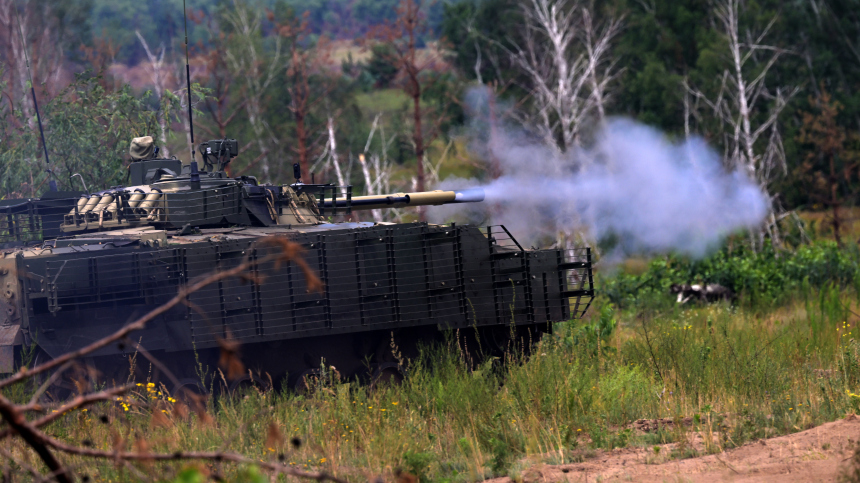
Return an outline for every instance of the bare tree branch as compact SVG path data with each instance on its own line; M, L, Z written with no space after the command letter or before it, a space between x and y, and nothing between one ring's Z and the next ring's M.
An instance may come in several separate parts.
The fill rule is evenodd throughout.
M692 95L697 101L701 100L710 111L714 119L722 126L726 155L725 161L728 168L741 170L757 183L764 194L771 200L768 220L757 233L750 231L750 238L754 248L762 242L764 233L768 234L776 245L781 245L781 237L777 224L779 213L775 201L779 196L770 190L778 168L782 173L787 171L785 155L779 130L779 117L790 99L799 92L798 88L777 88L771 91L766 85L767 75L781 56L789 51L763 43L776 21L776 16L756 35L754 41L742 42L739 22L742 6L740 0L719 0L714 9L714 15L727 41L730 68L724 71L716 96L712 98L683 82L688 95ZM767 113L764 120L758 121L755 114L763 110ZM755 55L760 52L765 52L769 54L766 60L761 60ZM689 119L688 104L685 103L685 124ZM765 107L762 101L766 101L769 105ZM761 141L765 144L762 150Z
M118 448L111 451L104 451L67 444L42 432L39 428L55 421L69 412L102 401L108 401L133 389L137 385L130 383L94 393L82 394L70 401L51 410L51 406L43 406L37 402L38 394L26 405L17 405L0 393L0 417L10 426L0 433L0 439L18 436L37 454L50 471L49 477L62 483L74 481L70 468L65 466L57 459L55 452L92 458L110 459L126 466L132 461L168 461L193 460L226 461L245 464L252 464L275 473L319 481L342 481L325 473L312 473L299 471L283 465L268 463L226 452L195 452L151 453L144 451L127 452ZM179 290L176 296L166 303L110 335L83 348L39 365L30 370L24 369L0 382L0 388L37 376L53 368L62 367L39 388L48 386L77 359L119 340L128 340L127 335L133 331L144 328L147 322L175 306L186 301L188 295L210 284L229 277L240 276L262 263L274 262L277 267L282 263L293 262L303 271L310 289L319 290L322 283L299 256L302 250L300 246L284 239L268 237L260 240L256 246L273 246L281 249L252 261L250 254L234 268L213 273L195 279ZM173 380L173 375L141 346L131 342L136 348ZM53 411L33 421L28 421L25 416L29 411ZM36 469L26 467L34 477L43 477Z
M275 35L275 44L271 57L265 59L257 44L263 13L233 0L232 14L225 17L232 27L234 34L234 45L226 50L226 57L235 76L245 81L244 87L246 94L244 101L246 112L262 157L260 161L264 181L271 180L269 150L265 142L271 133L263 118L264 110L263 95L270 85L279 75L281 52L281 38Z
M532 105L530 110L514 114L520 122L536 130L547 145L565 152L579 145L583 121L594 115L600 123L605 119L605 105L609 98L608 87L618 74L615 69L616 60L611 57L611 44L621 29L621 18L613 18L603 25L597 25L590 11L579 4L552 0L530 0L521 6L526 23L520 44L509 38L510 48L498 42L499 47L507 51L513 64L524 74L527 82L520 86L529 93Z

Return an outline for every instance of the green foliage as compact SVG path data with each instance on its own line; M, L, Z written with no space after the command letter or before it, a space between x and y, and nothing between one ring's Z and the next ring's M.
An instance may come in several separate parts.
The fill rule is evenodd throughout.
M84 21L93 37L108 40L118 49L118 57L133 65L145 59L146 55L135 33L137 29L153 49L163 42L167 46L183 41L183 0L162 0L147 2L138 2L131 0L88 0L89 5L81 5L80 10L86 14ZM198 12L211 13L219 2L215 0L185 0L189 12ZM193 21L189 21L190 43L200 40L203 32L195 32ZM259 5L264 8L275 2L268 1ZM90 43L93 39L84 39L84 43ZM71 44L76 50L80 44Z
M394 58L395 54L393 46L386 44L376 44L371 47L371 58L367 61L366 71L374 78L376 87L386 88L389 87L391 82L397 74L399 69L395 62Z
M59 95L43 106L43 120L46 126L45 133L52 163L51 167L61 189L68 189L71 185L68 177L75 173L81 173L92 190L121 183L125 173L123 162L128 141L132 137L154 132L155 116L140 98L134 96L128 86L114 93L107 93L95 77L80 76ZM11 145L0 155L3 159L3 191L8 194L16 193L20 196L21 185L32 179L45 179L44 160L39 161L42 148L38 129L28 129L18 133L20 137L9 141ZM36 195L35 190L27 194ZM17 111L19 117L24 115Z
M154 108L148 102L150 92L137 96L127 84L116 90L109 90L104 87L102 77L84 73L76 76L75 81L41 107L51 165L46 167L42 158L42 147L38 129L25 129L8 132L7 149L0 153L3 168L2 191L13 196L37 196L44 190L39 190L47 176L46 168L51 169L61 190L77 190L81 188L76 180L72 182L69 177L77 172L82 175L90 190L97 190L124 183L126 176L125 162L128 158L127 151L131 138L157 133L159 116L166 118L168 126L178 112L180 100L176 95L166 94ZM14 114L21 125L27 126L29 121L20 110ZM205 95L205 90L194 84L191 89L197 97ZM29 193L21 187L28 186Z
M163 42L167 47L183 42L183 0L160 0L141 3L130 0L87 0L83 2L61 0L57 6L52 5L61 21L59 25L70 32L63 35L68 39L67 50L74 51L82 44L90 45L94 38L109 39L118 50L118 58L133 65L145 59L146 55L135 33L137 29L153 48ZM315 36L322 35L337 39L352 38L364 35L371 26L394 20L399 0L248 0L243 2L257 11L276 11L288 8L300 16L306 13L311 31ZM232 3L219 0L185 0L189 12L211 15L223 9L230 8ZM427 2L424 10L431 27L436 30L441 21L443 2ZM189 41L205 43L208 36L207 24L198 24L189 20Z
M609 87L608 114L629 116L658 127L672 136L684 136L685 116L683 79L713 98L720 88L722 73L732 65L711 3L694 0L656 1L615 0L590 5L598 25L610 17L623 19L623 28L613 42L611 54L619 76ZM801 88L779 121L789 167L773 187L788 207L816 207L808 186L799 176L801 164L817 151L816 144L802 135L803 112L814 112L814 102L824 90L832 94L833 102L841 106L835 121L841 131L854 132L860 109L860 63L855 61L860 27L855 1L835 1L820 9L814 2L780 2L776 0L743 1L739 25L740 31L757 32L772 22L765 42L797 55L782 55L765 80L766 85ZM439 40L452 68L426 91L422 101L432 104L444 99L442 131L449 132L466 122L459 104L451 99L462 99L463 80L479 79L485 83L499 82L506 99L521 107L529 86L512 65L504 47L522 41L523 2L512 0L460 0L422 4L430 32L423 33L418 44ZM163 43L168 53L168 64L176 62L183 31L182 0L161 0L139 4L130 0L38 1L27 4L46 17L43 22L70 65L69 71L84 70L93 52L131 68L147 59L135 31L139 31L154 51ZM261 66L273 59L279 33L278 25L288 18L307 18L310 34L303 40L311 45L322 36L353 41L364 37L371 26L395 20L399 0L244 0L236 3L213 0L187 0L188 10L194 14L189 24L192 55L202 60L215 50L223 63L229 55L223 47L235 41L233 28L222 16L239 8L260 16L258 38ZM229 135L245 140L246 149L234 165L237 171L254 168L253 161L266 150L288 167L292 164L292 124L287 115L284 82L272 82L265 96L264 123L272 129L265 136L251 127L241 106L244 88L240 72L223 81L230 94L219 101L232 118ZM328 109L338 120L337 145L352 154L361 152L378 106L358 110L354 93L388 86L395 72L376 46L365 70L352 61L350 71L307 121L318 128ZM709 114L695 120L694 128L720 150L724 141L723 126ZM840 204L855 205L860 194L860 181L850 176L840 177ZM40 184L38 162L32 158L5 185L7 195L35 172L33 183ZM107 180L119 176L112 156L106 157L97 175ZM408 135L392 145L391 158L409 159ZM754 78L762 67L753 56L747 66L747 75ZM757 122L767 115L768 103L760 102L752 119ZM400 131L408 130L408 122L388 121ZM207 131L221 135L218 128L201 120ZM20 108L20 91L7 102ZM287 136L281 143L262 140ZM389 129L389 139L402 133ZM282 174L277 166L271 179Z
M172 481L172 483L202 483L206 481L206 477L196 468L186 468L178 473L176 477Z
M479 74L483 82L507 81L515 76L507 56L499 44L507 45L510 38L515 40L520 33L523 20L519 4L514 0L484 0L482 1L466 1L446 3L444 7L441 35L453 52L452 61L460 73L470 79L477 78Z
M427 474L431 464L435 458L433 454L429 452L417 452L409 450L404 453L402 459L404 468L403 470L416 477L419 482L432 481L428 478Z
M839 480L842 483L856 483L860 482L860 444L855 443L852 454L850 458L850 462L844 466L840 471Z
M691 75L696 66L701 49L707 45L708 33L708 4L694 0L671 2L658 2L651 9L636 1L620 1L620 9L628 14L625 31L618 41L618 54L626 67L618 84L620 90L617 104L621 110L636 117L641 121L671 132L680 132L683 127L683 88L681 83L684 75Z
M510 445L505 441L501 439L491 438L489 441L492 453L492 459L490 463L490 468L494 475L499 476L505 475L511 463L512 453Z
M318 34L323 34L333 38L354 38L364 35L370 27L395 20L400 0L285 0L298 14L307 13L313 31ZM436 30L441 20L444 2L424 2L423 11L432 29ZM419 41L423 44L427 39L422 37Z
M611 337L617 325L614 307L609 303L604 303L602 306L593 308L599 313L595 321L575 324L563 340L572 347L577 347L596 357L599 351L604 354L616 350L610 345Z
M684 79L711 98L717 98L723 73L732 66L724 35L713 12L714 3L695 0L659 1L614 0L590 5L598 24L610 17L623 19L623 29L613 43L612 58L618 68L617 81L612 84L611 114L629 116L659 128L671 136L683 136L685 132ZM801 88L783 112L780 126L790 173L816 150L800 139L802 113L813 111L811 104L823 86L843 108L837 121L841 129L855 132L860 104L860 64L856 61L857 43L860 33L856 2L836 1L823 10L808 2L781 2L777 0L743 1L739 23L740 32L760 32L769 26L765 44L797 54L781 56L765 81L770 87ZM441 31L450 43L452 62L462 76L488 83L495 81L523 83L502 47L512 41L522 45L522 3L510 0L479 0L446 4ZM793 175L780 177L772 190L781 194L789 208L813 205L808 189ZM724 126L713 116L706 115L695 120L694 130L721 151L724 143ZM856 177L842 181L848 194L840 201L849 205L857 204L860 182ZM754 56L745 66L748 79L754 79L763 67ZM752 114L754 123L764 120L771 106L763 101ZM513 102L521 101L525 94L516 88L506 89L504 96Z
M670 285L677 283L717 283L728 287L738 295L741 303L748 306L773 306L800 292L808 293L810 289L822 289L832 282L841 287L855 286L860 276L860 252L855 246L841 250L835 242L823 241L801 246L793 251L780 251L767 244L761 252L755 253L742 244L726 247L704 260L694 260L677 256L657 257L650 262L647 271L638 275L620 273L603 277L599 285L604 293L612 303L624 308L665 307L673 303L675 297L669 291Z
M236 475L223 481L234 483L265 483L270 481L256 466L252 466L245 469L240 470ZM203 483L209 480L205 474L199 469L195 467L189 467L180 471L170 482L173 483Z

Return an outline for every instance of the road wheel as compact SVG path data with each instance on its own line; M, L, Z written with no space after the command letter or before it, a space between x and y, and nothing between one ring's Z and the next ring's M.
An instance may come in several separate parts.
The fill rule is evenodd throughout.
M319 385L321 377L321 371L317 368L312 369L307 369L299 374L293 382L292 387L295 392L299 394L309 394L315 390Z
M64 373L55 378L39 397L40 401L46 403L61 402L70 399L75 393L75 385L70 378L72 377L72 369L67 369ZM38 374L32 381L34 391L40 389L59 369L59 367L52 370ZM37 348L32 363L32 368L50 361L53 358L41 349Z
M268 380L262 378L257 375L245 374L244 375L232 381L228 389L228 394L232 397L236 397L246 395L250 390L254 389L264 393L272 388Z
M400 364L392 362L386 362L376 366L373 371L371 377L371 388L373 389L385 385L398 385L402 383L406 375L406 371Z
M198 378L182 378L174 386L171 392L171 396L177 400L188 404L192 402L198 402L208 397L209 392Z

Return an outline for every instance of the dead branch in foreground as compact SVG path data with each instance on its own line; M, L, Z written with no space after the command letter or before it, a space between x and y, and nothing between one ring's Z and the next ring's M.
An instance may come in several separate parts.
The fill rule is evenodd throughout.
M237 266L228 270L216 271L193 280L179 290L171 300L113 333L83 348L38 365L31 369L23 368L18 372L0 381L0 389L28 380L55 368L60 369L42 384L27 404L17 404L0 393L0 418L9 426L0 432L0 440L19 437L41 460L51 473L44 475L30 465L16 460L11 452L4 450L2 456L16 462L33 476L51 479L64 483L75 481L73 470L58 459L58 453L96 459L106 459L127 465L133 461L168 461L193 460L254 465L264 470L308 480L342 482L338 478L323 472L304 472L282 465L255 460L238 454L222 451L213 452L179 451L168 453L152 453L145 451L126 452L121 450L105 451L68 444L48 435L41 429L70 411L83 408L101 402L111 401L133 390L137 386L132 383L96 392L81 394L69 401L56 405L38 403L38 396L64 371L75 361L117 341L126 340L128 335L145 327L148 322L178 305L186 303L189 295L211 284L230 277L244 277L248 270L260 264L274 262L276 269L282 264L292 262L302 268L310 290L321 290L322 283L300 256L302 252L301 246L285 239L270 237L261 240L256 244L277 247L277 252L255 260L247 257ZM134 344L147 358L151 357L140 345ZM35 414L44 416L28 420L27 415Z

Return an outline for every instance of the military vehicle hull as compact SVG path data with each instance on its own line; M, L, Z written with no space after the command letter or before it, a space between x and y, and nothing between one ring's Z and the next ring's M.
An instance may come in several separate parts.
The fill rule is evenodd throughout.
M219 340L236 340L242 344L242 358L249 367L278 381L288 375L314 369L323 359L347 376L360 372L365 360L377 364L387 361L392 332L396 344L408 347L445 329L473 329L496 337L512 326L524 330L547 331L551 323L581 316L593 297L590 251L525 250L501 226L481 228L465 225L341 223L292 228L276 226L205 229L187 237L150 227L95 233L82 237L54 240L36 247L8 249L0 263L0 281L6 289L0 330L5 336L4 371L12 370L10 346L35 343L45 356L56 357L100 339L174 297L179 289L195 278L214 271L229 269L247 259L260 260L279 248L256 244L262 237L283 236L305 247L303 258L325 284L321 292L310 291L302 271L290 263L277 267L273 261L253 265L246 277L223 279L189 295L186 302L149 323L132 337L150 352L162 352L160 358L182 377L194 376L194 351L214 368ZM124 343L104 348L94 356L127 373L127 357L135 350Z

